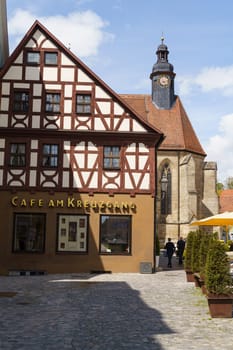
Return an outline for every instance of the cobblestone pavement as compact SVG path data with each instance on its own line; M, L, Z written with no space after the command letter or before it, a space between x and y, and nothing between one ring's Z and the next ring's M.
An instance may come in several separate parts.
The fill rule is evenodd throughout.
M178 267L176 258L173 258L173 269L167 269L164 264L155 274L82 274L8 277L0 277L0 350L92 350L119 350L123 349L142 350L184 350L229 350L233 348L233 319L212 319L209 314L206 298L194 284L186 282L185 272Z

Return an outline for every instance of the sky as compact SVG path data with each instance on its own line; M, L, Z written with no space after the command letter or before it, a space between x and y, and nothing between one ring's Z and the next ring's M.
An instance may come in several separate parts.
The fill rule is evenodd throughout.
M210 0L58 0L7 0L8 29L10 48L11 53L34 22L37 19L117 93L144 94L151 94L151 81L149 77L156 59L156 50L161 41L162 35L169 50L169 62L173 64L176 75L175 82L175 93L180 96L182 102L196 133L207 155L206 161L216 161L218 169L217 181L224 183L228 177L233 177L233 0L227 0L216 1Z

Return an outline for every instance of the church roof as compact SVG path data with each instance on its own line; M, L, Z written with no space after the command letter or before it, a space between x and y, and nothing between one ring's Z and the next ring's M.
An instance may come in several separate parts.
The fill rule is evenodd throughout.
M201 145L183 106L179 97L177 96L175 101L171 109L158 109L152 101L151 96L149 95L121 94L120 96L148 122L156 128L162 131L165 137L159 148L161 150L183 150L188 151L205 156L206 154Z
M220 213L222 213L228 211L232 212L233 210L233 189L226 189L228 190L223 190L220 195Z

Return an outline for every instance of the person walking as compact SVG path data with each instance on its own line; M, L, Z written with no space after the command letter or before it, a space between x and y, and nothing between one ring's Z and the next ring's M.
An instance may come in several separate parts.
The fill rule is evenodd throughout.
M171 238L168 238L168 242L166 243L165 248L167 253L168 261L168 267L172 268L172 257L175 251L175 246L173 242L172 243Z
M185 240L184 242L183 237L179 237L179 239L177 243L178 254L179 260L179 265L182 265L183 261L183 255L185 247Z

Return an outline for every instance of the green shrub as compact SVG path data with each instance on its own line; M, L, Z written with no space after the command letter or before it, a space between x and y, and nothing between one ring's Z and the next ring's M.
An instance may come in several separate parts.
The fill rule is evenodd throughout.
M192 249L191 260L191 269L193 273L197 273L200 272L200 246L201 240L203 233L200 231L195 231L193 235Z
M215 233L202 232L200 245L199 258L199 262L200 274L203 279L205 278L205 274L206 262L208 252L211 242L215 239L217 239L217 235L216 231Z
M192 271L192 265L191 267L192 257L193 241L195 233L195 231L190 231L188 234L186 241L185 253L185 257L184 264L185 270L190 271Z
M233 292L232 288L233 284L231 275L230 274L230 268L229 259L226 253L228 247L224 243L218 240L213 240L210 245L207 256L206 262L205 277L205 281L208 292L212 294L225 294L227 295Z

